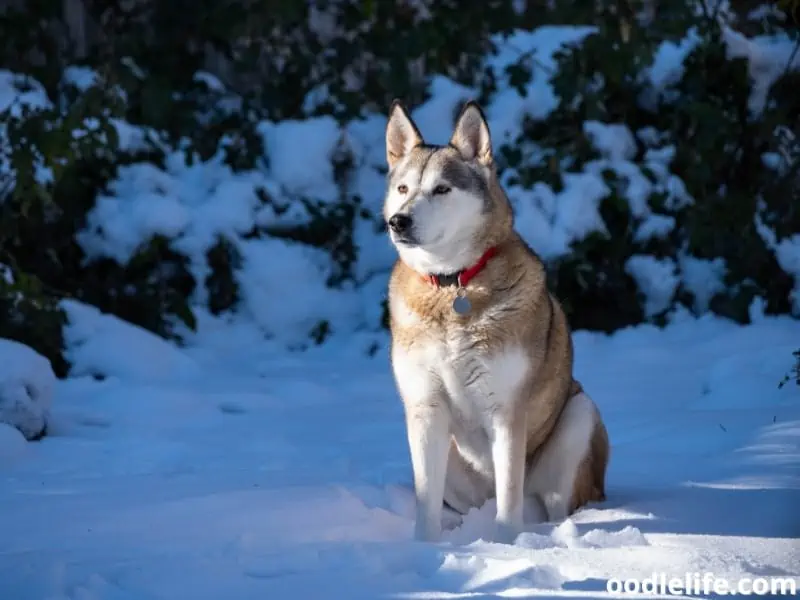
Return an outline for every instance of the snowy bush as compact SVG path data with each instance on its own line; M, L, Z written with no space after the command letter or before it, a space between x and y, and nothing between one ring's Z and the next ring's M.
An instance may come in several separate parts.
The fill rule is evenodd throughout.
M0 423L4 423L18 429L27 440L40 439L46 432L56 377L48 360L27 346L10 340L0 338Z
M404 98L429 142L446 142L462 101L477 97L488 114L502 179L515 208L518 230L546 262L553 288L566 307L573 327L609 330L646 320L661 324L678 305L747 322L754 301L770 312L800 315L800 115L798 31L784 11L729 2L558 2L549 7L507 0L465 6L454 2L381 3L344 0L286 4L265 1L193 4L193 2L87 3L87 51L74 51L56 13L34 28L24 5L7 11L1 57L11 70L0 74L0 264L5 265L0 283L0 335L27 343L49 358L60 376L68 371L60 298L73 298L178 342L214 320L246 322L275 344L300 349L359 331L378 336L385 319L385 282L395 257L383 231L381 211L385 172L384 113L394 97Z
M800 314L797 262L800 257L800 221L796 146L787 126L800 111L797 94L790 98L788 90L800 82L797 42L784 32L747 40L723 16L682 12L678 5L659 4L656 14L626 21L610 2L596 21L596 30L579 45L559 53L551 84L559 102L549 111L526 110L520 126L502 147L504 178L521 219L520 227L537 251L550 261L553 285L567 304L574 326L607 329L648 319L660 320L680 302L699 313L709 310L746 322L750 304L756 296L765 299L770 312ZM536 90L541 67L534 65L527 88Z

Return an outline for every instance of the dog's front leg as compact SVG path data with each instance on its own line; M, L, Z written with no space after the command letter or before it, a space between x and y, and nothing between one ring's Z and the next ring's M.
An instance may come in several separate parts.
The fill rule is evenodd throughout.
M497 508L496 517L497 541L511 543L521 531L523 526L525 450L524 420L509 414L496 414L493 421L492 440L491 450L495 476L495 488Z
M441 533L441 523L450 440L450 416L445 407L438 400L406 408L406 415L408 438L414 478L416 501L415 539L422 541L437 541Z

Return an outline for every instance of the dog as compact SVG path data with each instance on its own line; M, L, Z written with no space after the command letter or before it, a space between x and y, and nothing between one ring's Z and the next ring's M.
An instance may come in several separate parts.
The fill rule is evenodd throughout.
M496 502L495 540L511 543L522 530L525 522L560 521L588 503L605 500L605 480L610 451L607 431L597 406L573 377L573 348L569 326L561 305L548 289L544 264L515 230L512 206L498 179L488 124L479 105L471 100L462 107L448 145L427 145L406 109L396 99L390 110L385 133L388 170L383 212L390 240L399 255L389 279L388 304L391 341L390 360L394 381L403 404L416 501L415 539L432 542L441 538L444 517L454 511L458 519L493 498Z

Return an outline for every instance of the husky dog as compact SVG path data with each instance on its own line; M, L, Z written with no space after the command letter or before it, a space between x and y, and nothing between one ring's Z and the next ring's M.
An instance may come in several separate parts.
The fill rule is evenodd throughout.
M573 350L569 326L560 304L547 289L544 265L515 230L511 205L496 176L489 128L479 105L469 101L461 111L448 146L427 145L406 110L396 100L391 108L386 131L388 171L384 213L390 237L399 255L389 282L392 371L403 402L416 497L415 538L431 542L440 538L445 506L456 512L458 518L492 498L496 499L496 540L510 543L523 528L523 509L533 521L561 520L589 502L605 500L605 475L610 452L607 432L596 405L573 377Z

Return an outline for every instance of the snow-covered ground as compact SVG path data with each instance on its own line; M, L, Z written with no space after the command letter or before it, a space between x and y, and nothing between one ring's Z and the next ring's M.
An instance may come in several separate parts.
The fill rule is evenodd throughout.
M333 343L305 353L256 353L245 331L233 332L225 345L209 336L182 350L90 308L70 302L68 340L77 375L56 385L50 437L0 454L0 596L3 600L299 599L329 598L604 597L608 579L710 572L733 583L740 577L800 576L800 388L792 383L778 389L800 335L800 322L786 318L760 318L746 328L715 318L678 317L664 330L642 325L610 336L576 331L577 375L599 403L608 424L613 447L606 502L586 508L565 522L534 525L511 546L489 542L492 506L473 513L438 545L411 541L413 518L410 473L401 407L391 379L385 346L372 358ZM0 444L10 445L12 436L2 435Z
M40 356L0 339L0 416L35 437L51 404L49 436L29 444L18 430L0 422L0 600L220 600L543 597L604 597L609 580L710 573L733 584L742 577L800 577L800 386L777 386L792 365L792 353L800 344L800 319L764 317L753 303L754 324L744 327L713 317L695 318L679 312L665 330L643 325L608 335L575 332L578 377L602 409L613 443L606 502L583 509L565 522L534 525L510 546L490 542L492 505L475 512L438 544L414 543L411 477L402 412L389 369L380 303L395 254L372 216L355 219L355 286L330 290L331 257L319 248L249 233L258 228L303 224L309 219L299 197L322 204L338 202L331 156L345 148L354 162L348 192L361 197L368 212L379 216L385 181L384 114L338 125L329 117L259 124L271 166L235 173L224 163L222 151L207 161L188 162L182 150L170 149L163 167L146 162L123 167L104 195L99 196L76 240L89 258L109 258L124 264L156 234L168 237L172 249L187 257L197 282L208 275L207 250L222 235L243 257L234 274L242 295L236 314L209 318L202 284L191 301L200 325L184 349L73 300L65 302L70 379L56 382ZM602 173L610 169L623 180L638 242L668 234L676 220L649 207L648 196L658 192L675 208L694 201L670 165L676 149L651 128L632 131L626 124L585 121L583 130L600 156L573 172L565 170L560 192L540 181L528 190L504 175L521 234L547 260L568 255L574 242L606 229L597 206L610 192ZM524 117L546 119L560 103L551 84L556 50L590 36L592 27L545 27L512 35L487 62L499 74L498 91L486 108L496 147L513 142ZM654 315L669 307L680 286L692 294L699 312L724 285L726 263L682 254L675 260L635 254L625 265ZM754 88L749 107L758 114L776 77L787 69L800 69L800 59L787 35L748 39L729 31L724 38L730 57L747 57ZM475 92L442 77L431 78L430 98L412 113L428 141L443 142L450 136L453 109ZM681 78L683 60L700 39L691 31L681 42L663 42L647 74L651 101ZM41 109L54 105L42 86L0 69L0 110L18 118L22 106ZM800 315L800 235L780 239L754 214L759 233L796 285L791 301ZM523 93L510 84L505 68L530 52L538 65ZM145 129L115 120L122 148L144 145ZM323 319L334 331L322 346L295 353ZM80 90L92 84L93 73L72 69L64 77ZM780 172L781 156L764 154L765 166ZM37 178L47 182L52 173L37 162ZM642 161L635 158L637 138L648 148ZM291 209L260 201L259 190ZM13 174L0 152L0 176ZM0 123L0 147L8 140Z

